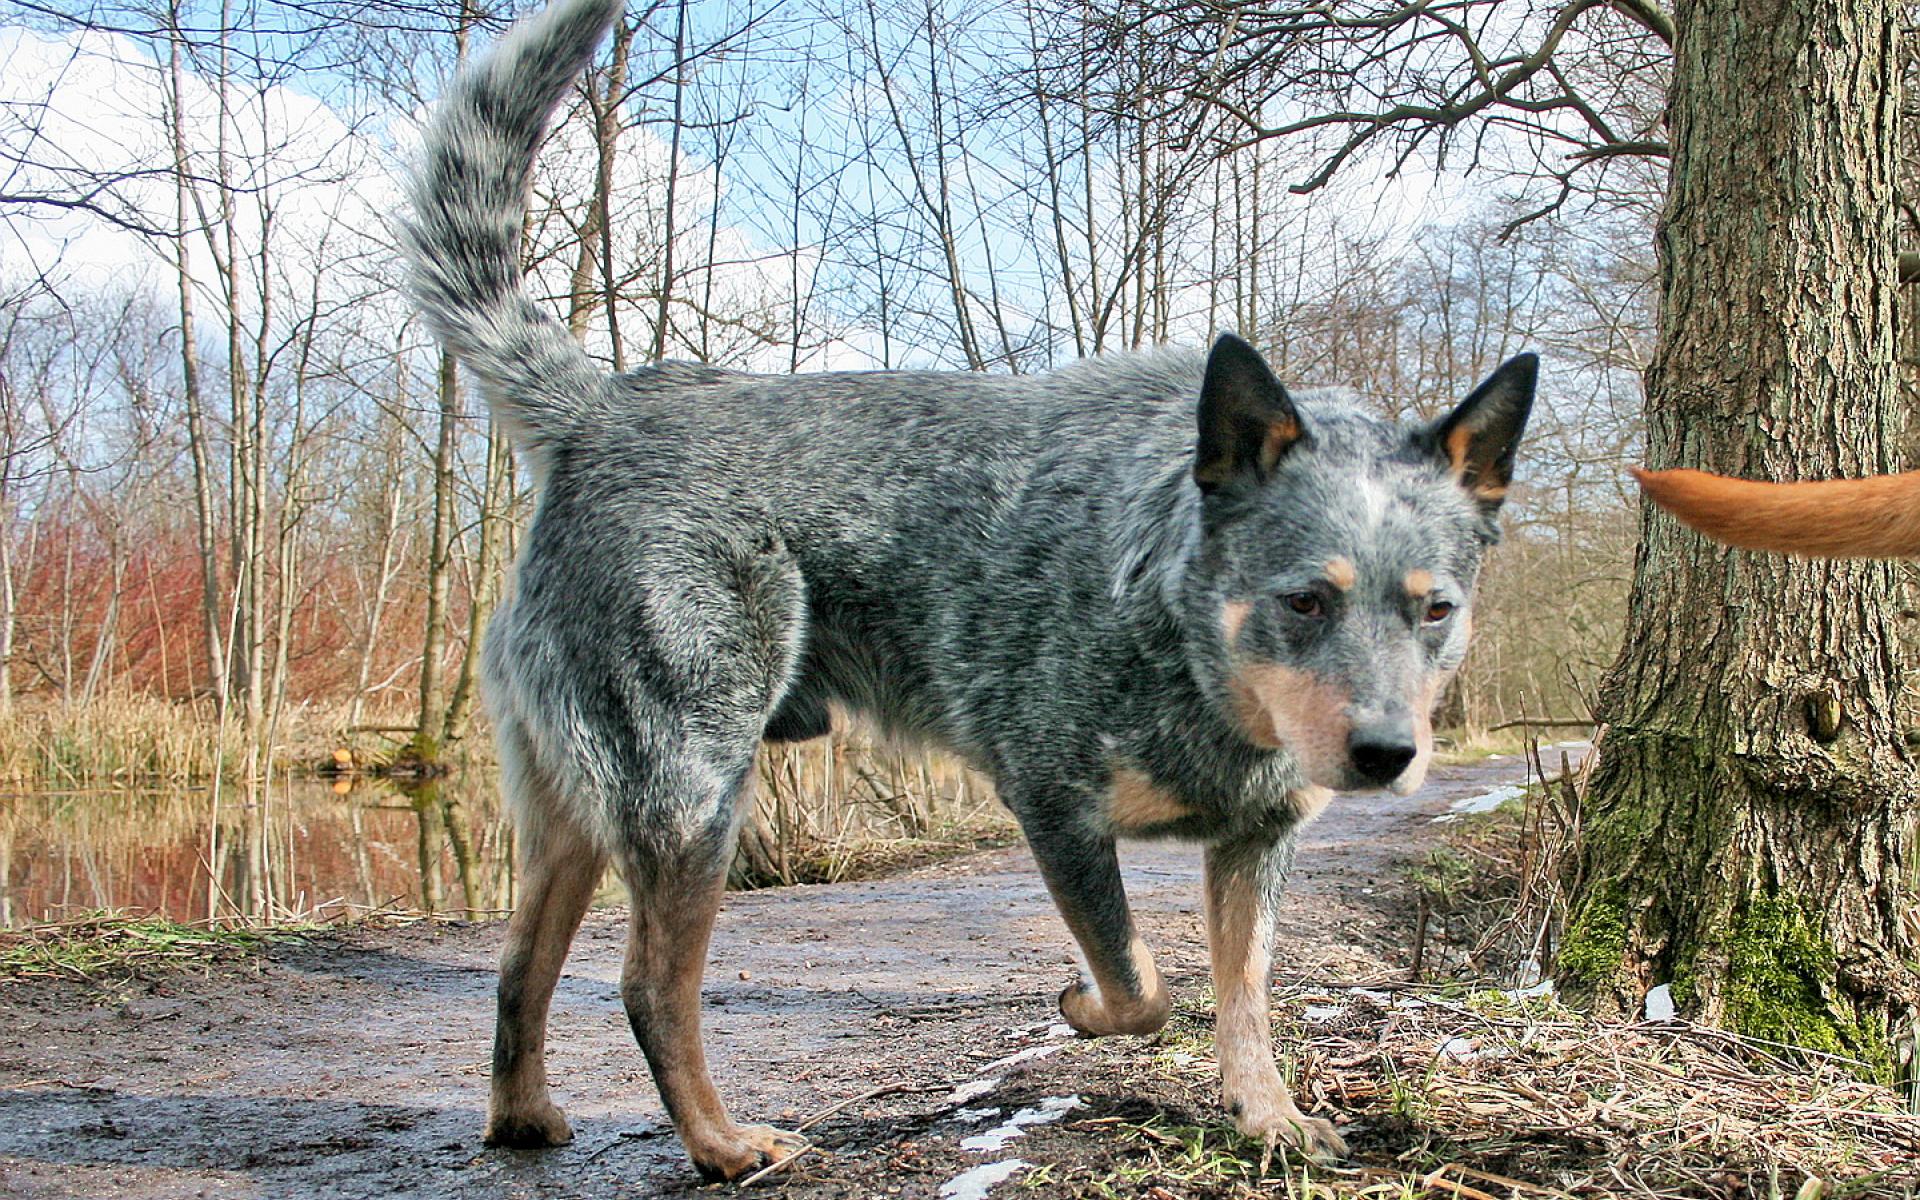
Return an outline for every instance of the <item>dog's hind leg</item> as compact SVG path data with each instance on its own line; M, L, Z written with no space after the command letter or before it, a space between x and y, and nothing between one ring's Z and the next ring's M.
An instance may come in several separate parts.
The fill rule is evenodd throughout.
M523 734L507 719L498 730L504 785L510 790L520 856L519 901L508 924L507 943L501 959L489 1115L484 1136L486 1144L528 1148L562 1145L572 1139L568 1123L549 1097L544 1058L548 1007L566 954L605 867L605 855L583 832L530 760Z
M733 1179L799 1149L805 1141L767 1126L742 1126L733 1121L712 1083L702 1043L700 989L712 930L722 895L737 828L729 793L702 827L655 834L627 855L621 867L632 901L629 941L620 990L635 1037L644 1052L663 1101L695 1166L708 1177ZM735 791L750 787L743 769L736 776Z
M1298 1109L1273 1059L1270 1028L1271 949L1277 906L1294 855L1291 834L1273 838L1255 838L1208 847L1205 862L1205 904L1211 962L1216 994L1216 1047L1225 1104L1242 1133L1271 1145L1280 1141L1321 1160L1345 1155L1346 1145L1329 1121L1304 1116Z
M734 1123L711 1081L701 1035L700 990L711 935L751 786L754 755L770 716L793 686L805 631L804 587L796 565L776 538L713 548L654 544L647 557L661 596L627 628L626 675L616 690L624 723L617 760L623 764L612 814L616 828L615 863L630 893L631 918L620 990L629 1020L674 1125L696 1167L710 1177L737 1178L804 1145L792 1134Z
M1150 952L1134 927L1123 885L1114 840L1075 825L1028 822L1027 837L1054 902L1083 953L1090 978L1065 988L1058 1003L1067 1022L1083 1035L1150 1034L1163 1026L1171 1013L1171 997Z

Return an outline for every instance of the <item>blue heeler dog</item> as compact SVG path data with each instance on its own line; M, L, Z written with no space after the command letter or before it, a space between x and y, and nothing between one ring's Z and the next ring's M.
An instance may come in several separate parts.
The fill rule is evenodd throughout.
M570 1127L549 1097L542 1056L548 1004L568 946L605 864L613 863L633 897L621 995L666 1107L699 1170L733 1179L801 1144L789 1133L735 1123L712 1086L701 1042L699 996L703 965L759 742L825 736L834 705L896 733L947 748L988 774L1019 822L1087 969L1058 999L1065 1020L1085 1035L1150 1034L1168 1019L1170 995L1131 919L1114 850L1116 837L1179 837L1205 843L1205 908L1218 1006L1217 1045L1225 1103L1243 1132L1326 1156L1345 1150L1330 1122L1301 1115L1276 1067L1269 1040L1270 939L1298 828L1343 788L1416 788L1431 756L1430 708L1468 644L1470 602L1534 392L1535 358L1515 357L1440 421L1399 429L1327 397L1290 396L1249 344L1224 335L1207 354L1168 352L1095 360L1042 377L886 372L770 377L671 363L609 378L523 291L518 253L532 162L551 111L588 63L620 0L560 0L462 73L438 108L413 185L406 241L414 293L438 334L471 370L538 477L541 500L518 563L516 592L494 617L484 653L487 696L522 854L522 893L502 960L487 1142L525 1147L567 1142Z

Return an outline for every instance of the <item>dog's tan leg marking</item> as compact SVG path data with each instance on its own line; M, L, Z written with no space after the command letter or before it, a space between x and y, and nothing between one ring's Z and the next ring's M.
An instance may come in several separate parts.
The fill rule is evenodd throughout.
M1093 975L1094 987L1078 982L1062 991L1058 1008L1069 1025L1086 1037L1153 1034L1165 1025L1171 1013L1171 997L1149 949L1136 933L1129 939L1128 956L1135 987L1110 964L1095 956L1092 941L1075 928L1073 932L1083 948Z
M1305 1117L1298 1109L1274 1061L1270 1033L1270 982L1273 917L1257 881L1244 871L1224 867L1219 851L1209 848L1206 864L1206 919L1217 1006L1216 1045L1225 1105L1242 1133L1251 1138L1288 1144L1317 1159L1345 1155L1346 1145L1328 1120Z
M544 1047L549 1004L568 949L598 884L606 860L596 846L555 815L525 822L521 831L520 903L511 917L501 961L489 1115L484 1136L486 1144L530 1148L565 1144L573 1135L562 1113L550 1100L544 1061Z
M1193 815L1193 810L1171 794L1157 785L1144 773L1129 769L1116 771L1108 795L1108 815L1113 826L1119 831L1138 830L1171 823Z
M1087 976L1062 991L1057 1002L1066 1021L1083 1035L1150 1034L1163 1026L1171 1013L1171 994L1132 922L1113 838L1094 832L1091 822L1035 823L1028 828L1028 841L1054 903L1081 950Z
M725 859L721 858L716 869L649 871L647 879L628 878L632 901L628 946L622 972L621 993L633 1031L646 1056L662 1100L693 1163L704 1175L733 1180L802 1148L805 1139L767 1126L740 1126L732 1120L713 1085L704 1053L699 1006L701 982L712 930L724 887Z

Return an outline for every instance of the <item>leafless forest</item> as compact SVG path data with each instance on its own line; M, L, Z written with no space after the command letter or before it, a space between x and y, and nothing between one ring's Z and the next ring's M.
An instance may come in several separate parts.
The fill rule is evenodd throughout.
M538 287L611 367L677 357L775 371L918 366L1036 372L1081 355L1246 332L1292 381L1347 384L1388 412L1432 413L1509 352L1536 347L1549 359L1548 410L1526 464L1524 497L1486 589L1491 611L1451 709L1454 724L1479 728L1523 716L1583 716L1593 676L1612 649L1631 538L1617 465L1633 450L1637 373L1649 340L1650 223L1659 177L1646 161L1663 65L1644 20L1597 5L1559 23L1548 63L1509 91L1506 114L1468 141L1416 123L1280 121L1287 110L1376 109L1473 87L1474 27L1494 54L1543 36L1510 5L1467 3L1404 31L1278 13L1209 50L1177 8L799 2L657 4L634 10L556 135L543 165L526 251ZM398 297L387 216L418 117L470 40L497 32L513 11L432 5L66 6L16 3L0 39L10 66L0 135L7 245L0 267L0 704L11 716L4 771L14 776L192 771L222 727L236 765L256 771L358 725L412 726L436 744L464 739L474 722L473 643L513 553L528 497L509 450ZM1313 41L1272 80L1272 45Z

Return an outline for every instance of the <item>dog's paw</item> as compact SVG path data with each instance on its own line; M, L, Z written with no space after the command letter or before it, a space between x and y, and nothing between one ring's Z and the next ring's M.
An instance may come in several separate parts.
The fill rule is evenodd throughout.
M728 1132L687 1148L700 1174L714 1180L732 1181L794 1156L808 1146L806 1139L798 1134L763 1125L735 1126Z
M1344 1159L1348 1153L1348 1146L1329 1120L1305 1116L1300 1112L1282 1084L1276 1080L1273 1088L1242 1097L1228 1097L1228 1108L1239 1131L1250 1139L1260 1141L1265 1148L1262 1163L1263 1174L1274 1145L1283 1145L1316 1162L1327 1164Z
M569 1124L561 1110L550 1102L544 1101L523 1111L491 1114L482 1137L486 1146L520 1149L536 1149L564 1145L572 1141L573 1135Z
M1150 1035L1165 1025L1171 1013L1171 999L1163 986L1156 993L1129 1004L1109 1005L1098 990L1083 983L1075 983L1064 989L1058 999L1058 1007L1065 1021L1083 1037L1100 1037L1118 1035Z

